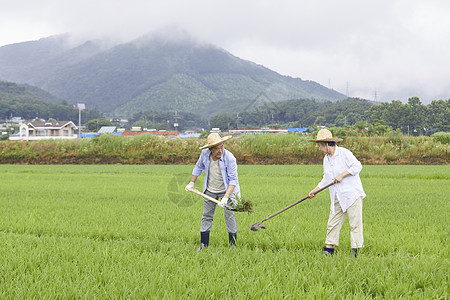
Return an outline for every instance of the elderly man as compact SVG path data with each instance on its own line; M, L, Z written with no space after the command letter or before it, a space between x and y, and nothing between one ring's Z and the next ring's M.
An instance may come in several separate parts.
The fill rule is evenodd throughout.
M334 252L334 247L339 244L339 233L347 215L349 216L351 246L353 254L356 258L358 249L364 246L363 245L362 199L366 196L359 175L362 169L362 165L354 155L347 149L337 146L336 142L342 141L342 139L332 137L332 133L328 129L323 129L318 132L316 140L309 140L318 143L319 149L324 155L323 164L324 176L317 186L309 194L310 198L314 197L318 190L323 187L332 182L336 183L329 188L331 200L330 212L327 227L327 233L325 243L323 250L326 255L332 255Z
M225 207L233 202L229 198L234 194L239 195L240 190L239 186L236 160L232 153L225 149L223 143L232 137L228 136L222 138L216 133L211 133L207 138L207 144L199 149L202 150L199 158L193 170L190 183L186 186L186 190L194 187L194 183L201 174L204 169L205 176L203 192L207 195L217 199L221 198L221 207ZM216 204L210 200L204 199L203 210L203 214L201 222L201 244L199 250L209 245L209 238L213 220ZM236 216L226 208L224 212L226 224L226 229L228 233L230 246L235 246L237 235L237 223Z

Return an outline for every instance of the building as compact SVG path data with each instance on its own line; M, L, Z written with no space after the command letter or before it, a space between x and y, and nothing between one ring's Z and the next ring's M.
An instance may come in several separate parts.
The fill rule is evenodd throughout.
M252 134L256 134L273 133L277 134L278 133L287 133L288 131L287 129L283 128L243 128L239 129L231 129L227 132L232 135Z
M103 126L98 130L98 134L102 134L107 133L111 134L115 132L116 130L116 126Z
M32 140L55 139L73 139L77 137L74 133L74 129L77 129L77 126L71 121L55 121L51 122L30 122L27 124L22 124L19 130L19 134L13 135L8 138L11 140Z
M296 133L300 133L304 135L307 133L308 128L288 128L288 133L294 132Z
M198 138L202 135L201 134L190 130L186 131L183 133L181 133L177 136L180 138Z
M132 131L124 131L123 130L122 135L127 136L131 136L143 134L148 134L160 136L171 137L171 138L176 137L180 134L179 133L178 131L158 130L144 131L136 131L130 130Z

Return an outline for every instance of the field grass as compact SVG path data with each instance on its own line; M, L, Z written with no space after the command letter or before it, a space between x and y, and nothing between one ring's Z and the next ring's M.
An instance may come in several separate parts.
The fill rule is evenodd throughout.
M229 248L222 210L217 208L209 248L198 253L202 198L183 192L193 166L123 165L60 165L56 166L0 165L1 186L0 208L0 299L63 299L67 298L112 299L116 298L199 299L219 298L254 299L389 298L448 299L450 269L448 244L450 200L450 166L364 166L361 176L367 196L363 204L365 247L356 259L350 257L349 225L347 220L341 232L340 245L334 258L321 255L330 203L328 190L265 222L266 231L251 232L247 227L306 195L321 178L322 167L318 165L258 166L247 165L239 167L242 196L256 203L255 214L238 214L238 249ZM202 188L201 181L195 187Z

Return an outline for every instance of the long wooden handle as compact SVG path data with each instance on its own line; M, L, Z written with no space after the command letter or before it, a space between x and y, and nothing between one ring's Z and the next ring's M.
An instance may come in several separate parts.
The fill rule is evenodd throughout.
M188 192L189 191L204 197L205 198L211 201L217 203L215 204L220 204L221 202L216 199L213 198L201 192L194 188L188 188Z
M267 217L260 222L261 223L270 219L283 212L288 209L292 207L309 198L309 196L307 196L293 203L279 211L273 214L268 217ZM320 192L326 189L335 183L333 182L320 189L315 193L315 195Z

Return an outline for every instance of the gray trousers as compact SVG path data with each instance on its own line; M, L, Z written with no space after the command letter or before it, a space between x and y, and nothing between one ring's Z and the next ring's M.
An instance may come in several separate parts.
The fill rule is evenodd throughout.
M211 201L204 198L203 211L201 222L201 232L210 231L211 229L214 215L217 204ZM224 209L224 213L226 225L226 230L230 233L237 233L237 222L236 217L233 212L227 209ZM223 197L225 193L216 194L206 190L205 194L212 197L216 199ZM229 200L229 204L231 204L231 200Z

